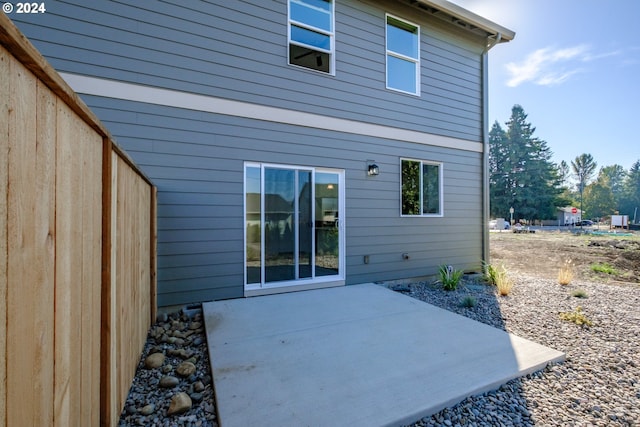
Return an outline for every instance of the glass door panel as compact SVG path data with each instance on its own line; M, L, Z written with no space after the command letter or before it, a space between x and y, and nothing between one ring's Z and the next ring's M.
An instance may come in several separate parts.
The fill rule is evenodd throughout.
M245 179L245 192L246 250L246 284L261 283L261 268L262 244L261 231L263 227L261 225L261 169L258 167L247 167Z
M298 219L297 223L298 237L298 278L307 278L312 277L313 232L312 211L312 191L311 184L312 175L311 171L302 170L298 172Z
M265 168L264 173L264 202L265 210L264 214L265 234L265 282L295 280L295 237L297 225L295 218L295 181L296 175L294 170L283 169Z
M339 174L326 172L316 172L315 177L315 223L316 227L315 234L315 276L339 275L340 245L340 235L339 200Z

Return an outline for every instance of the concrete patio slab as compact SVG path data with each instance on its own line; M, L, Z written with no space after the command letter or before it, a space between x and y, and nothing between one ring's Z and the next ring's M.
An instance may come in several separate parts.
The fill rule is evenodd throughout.
M471 395L494 389L512 379L540 369L549 363L563 360L565 354L373 284L360 285L206 303L203 307L219 418L222 427L251 426L395 426L412 422L452 405Z

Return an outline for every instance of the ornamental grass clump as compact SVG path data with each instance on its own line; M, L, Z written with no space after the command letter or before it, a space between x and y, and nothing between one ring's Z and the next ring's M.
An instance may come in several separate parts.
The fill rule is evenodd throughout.
M560 319L572 322L580 326L585 327L590 327L593 325L592 321L587 318L583 311L582 306L577 306L575 310L571 312L561 312L559 315Z
M497 289L500 296L505 296L509 295L514 285L514 281L510 276L505 266L501 265L500 267L495 269L495 285Z
M461 270L456 270L450 265L441 265L439 268L440 283L441 282L445 290L456 290L458 286L463 273Z
M484 269L484 277L485 281L491 285L496 285L497 268L496 267L492 265L487 263L483 263Z
M475 297L469 295L464 297L461 301L460 305L464 308L472 308L476 306L477 305L477 301Z
M574 275L573 270L573 264L571 259L566 259L564 263L560 269L558 276L558 283L561 285L566 285L570 284L573 279Z

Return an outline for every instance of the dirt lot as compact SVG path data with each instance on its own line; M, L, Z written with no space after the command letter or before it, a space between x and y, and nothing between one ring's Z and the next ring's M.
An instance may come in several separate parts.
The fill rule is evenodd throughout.
M517 234L507 231L490 233L490 246L491 264L498 266L504 264L509 272L556 279L560 269L566 259L571 259L574 266L575 279L604 282L640 283L640 233L636 232L630 237L611 235L574 234L566 231L538 231L534 234ZM612 267L607 273L593 271L592 266L605 264Z

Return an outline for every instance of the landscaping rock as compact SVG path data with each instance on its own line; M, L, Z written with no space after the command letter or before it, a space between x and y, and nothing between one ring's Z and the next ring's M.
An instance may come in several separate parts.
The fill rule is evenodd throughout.
M153 369L161 367L163 364L165 359L165 355L162 353L153 353L146 358L144 363L146 368L149 369Z
M196 338L204 342L203 331L187 329L193 320L202 321L202 315L192 310L189 318L183 319L182 313L171 313L157 319L165 322L157 323L150 328L149 334L118 425L119 427L142 426L172 427L176 426L207 427L218 427L215 413L212 387L206 387L202 380L211 381L207 346L197 346L192 343ZM180 415L168 415L172 397L180 393L190 394L191 407ZM195 366L195 371L184 379L177 373L170 375L185 359ZM145 361L155 353L163 354L165 358L163 364L158 368L147 369ZM166 343L169 336L176 338L173 344ZM180 347L180 336L188 337ZM203 372L203 377L198 376L198 372ZM154 356L151 360L161 356ZM185 329L177 329L181 326Z
M192 330L196 330L202 327L202 323L200 322L194 321L189 325L189 329Z
M164 376L160 379L159 386L163 388L172 388L178 385L180 381L178 378L177 378L173 376L167 375L165 376Z
M142 415L148 415L152 414L155 410L155 405L153 404L148 404L139 410L139 413Z
M188 377L196 372L196 367L193 363L184 361L186 362L184 362L177 366L176 371L180 376L184 377Z
M192 407L192 401L189 395L185 392L181 392L176 394L171 398L171 402L169 408L167 412L168 415L179 414L186 412Z

